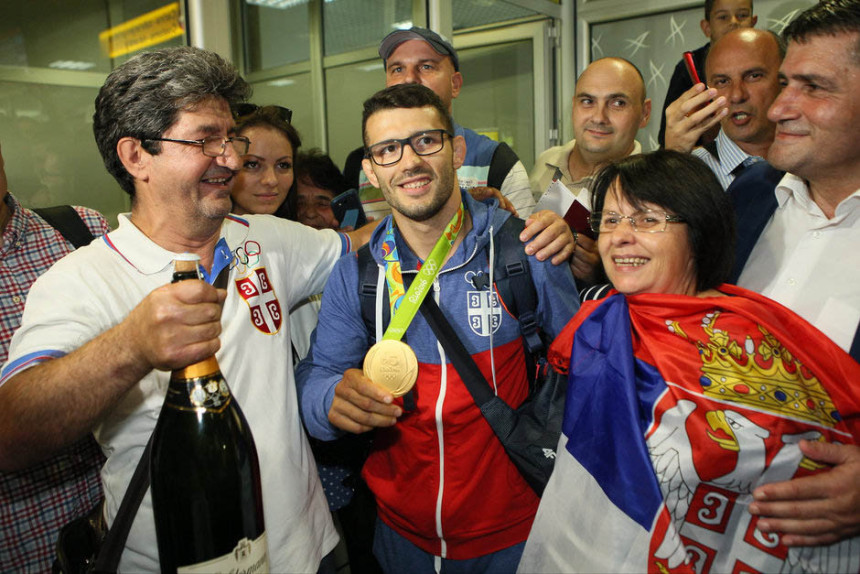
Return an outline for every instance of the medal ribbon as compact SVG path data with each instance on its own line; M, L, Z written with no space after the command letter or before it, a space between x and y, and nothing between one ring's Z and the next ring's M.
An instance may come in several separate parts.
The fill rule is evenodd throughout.
M407 292L404 290L400 262L395 242L393 218L389 221L382 247L386 277L389 288L389 301L391 309L391 321L383 336L383 340L401 340L439 272L443 263L458 235L464 220L464 207L462 203L446 227L430 254L420 267L417 275Z

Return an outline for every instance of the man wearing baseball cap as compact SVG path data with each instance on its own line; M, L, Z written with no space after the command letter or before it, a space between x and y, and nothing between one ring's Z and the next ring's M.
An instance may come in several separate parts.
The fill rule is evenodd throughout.
M453 101L459 94L463 84L463 78L460 72L458 55L448 40L430 29L413 27L407 30L397 30L387 35L380 44L379 53L385 65L387 86L409 83L418 83L429 87L440 97L450 113ZM465 138L467 152L463 166L457 172L460 185L466 189L485 186L497 188L513 205L520 217L527 218L533 210L534 200L529 184L528 175L522 163L510 147L503 143L497 142L455 123L456 135ZM371 186L361 168L361 161L364 157L364 148L359 148L351 153L346 162L344 173L351 185L358 188L366 213L378 219L389 213L390 209L379 190Z

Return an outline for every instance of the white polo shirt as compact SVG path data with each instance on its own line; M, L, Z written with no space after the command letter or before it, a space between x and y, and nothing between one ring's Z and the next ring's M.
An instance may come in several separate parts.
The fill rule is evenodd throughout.
M348 245L346 238L330 230L318 231L300 224L269 216L227 217L215 255L231 261L226 299L222 314L221 350L217 354L219 364L252 429L260 462L271 572L316 572L321 558L336 545L337 537L298 412L290 347L289 308L323 288L333 265ZM120 228L65 258L38 279L32 288L21 327L12 340L9 359L2 372L1 381L29 366L70 352L119 323L150 291L171 281L173 253L160 248L137 229L125 215L120 215ZM170 372L152 371L130 390L94 432L108 459L101 474L104 485L108 520L112 522L161 410ZM153 572L159 569L151 500L148 492L137 513L119 569L128 572Z
M805 181L793 174L786 174L775 189L778 206L753 249L737 284L760 293L777 301L800 315L819 329L845 350L849 350L860 319L860 189L838 204L833 219L828 219L811 197Z

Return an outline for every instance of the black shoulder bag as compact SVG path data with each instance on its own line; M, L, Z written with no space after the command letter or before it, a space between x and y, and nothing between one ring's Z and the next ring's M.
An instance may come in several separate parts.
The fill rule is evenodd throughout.
M545 488L554 465L557 445L560 437L567 383L566 377L554 371L544 362L526 400L515 410L495 394L432 297L425 297L420 310L450 359L472 397L513 463L533 490L540 496Z
M99 504L90 514L70 522L61 529L57 543L57 556L52 569L54 574L83 574L87 573L102 574L117 572L118 565L131 527L141 502L149 486L150 477L149 468L151 441L151 436L139 462L110 529L106 528L103 517L103 504Z

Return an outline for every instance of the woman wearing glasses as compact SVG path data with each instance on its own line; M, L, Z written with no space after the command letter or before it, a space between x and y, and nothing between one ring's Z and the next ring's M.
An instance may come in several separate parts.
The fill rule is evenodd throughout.
M786 571L790 570L857 571L860 560L860 540L852 539L826 547L787 548L778 535L761 531L749 508L756 485L820 472L826 468L806 457L803 441L860 442L860 388L845 381L860 381L860 365L799 316L760 295L723 283L731 272L734 243L734 217L729 201L711 171L694 156L661 150L652 154L629 157L605 168L594 181L592 223L603 265L615 289L605 299L587 302L550 348L550 363L569 376L565 416L554 473L546 489L520 565L522 572Z
M250 148L243 158L241 170L237 174L232 193L233 212L239 215L248 214L271 214L287 218L288 208L287 198L294 186L294 164L297 151L301 144L300 136L290 122L292 113L289 109L278 106L257 106L253 104L243 104L237 111L237 123L235 133L250 140Z

